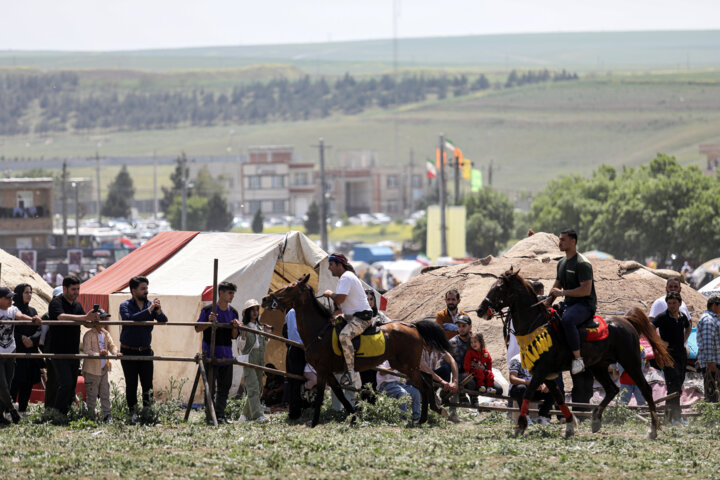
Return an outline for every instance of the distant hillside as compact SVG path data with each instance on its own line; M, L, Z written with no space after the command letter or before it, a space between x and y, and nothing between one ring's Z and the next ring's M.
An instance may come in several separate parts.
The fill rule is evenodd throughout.
M432 158L441 131L451 138L477 166L483 168L487 182L488 165L493 164L493 185L504 190L517 193L539 191L550 180L564 173L589 174L602 163L620 167L646 163L659 152L676 155L682 164L704 165L705 158L697 152L700 143L720 143L720 71L669 74L590 75L573 82L546 83L501 90L490 89L442 100L434 99L384 110L376 109L355 115L332 114L327 118L293 122L273 122L260 125L241 125L231 122L218 126L108 133L102 130L85 133L48 133L44 135L0 136L0 155L6 162L15 157L34 158L93 157L97 149L101 155L147 157L149 162L153 154L174 157L184 150L189 156L232 155L246 152L248 146L276 144L293 145L296 153L306 161L317 161L317 150L311 146L322 136L331 147L326 157L329 165L336 165L340 153L349 150L375 150L382 165L408 165L412 150L416 172L424 172L425 158Z
M720 63L720 31L658 31L644 32L558 33L494 35L398 39L398 60L400 68L435 67L474 67L503 69L520 68L565 68L582 71L685 69L699 69L716 68ZM0 51L0 66L33 66L44 69L111 68L162 71L182 69L211 69L241 67L262 63L282 63L295 66L310 74L329 74L383 72L393 68L392 40L384 40L284 45L238 46L109 52L42 52Z

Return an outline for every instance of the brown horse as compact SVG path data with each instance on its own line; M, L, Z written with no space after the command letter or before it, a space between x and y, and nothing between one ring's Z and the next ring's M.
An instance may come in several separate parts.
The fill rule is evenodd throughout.
M523 361L532 363L530 370L533 376L527 388L515 430L516 435L521 434L527 426L527 413L529 397L543 382L553 395L566 420L566 437L574 434L576 421L566 405L564 398L554 379L564 371L569 370L572 356L561 329L557 331L549 325L550 315L544 303L538 301L537 295L519 274L511 269L500 276L478 308L478 315L489 318L506 307L511 311L516 337L524 337L523 342L530 347L523 351ZM612 363L619 362L637 385L648 404L652 420L649 438L655 439L660 425L650 387L642 374L639 335L645 336L653 348L655 359L660 368L673 363L665 345L641 309L633 308L624 316L613 316L606 319L609 332L607 339L591 342L582 342L581 347L583 358L591 373L601 384L605 391L605 397L592 413L592 432L598 432L601 427L603 411L619 390L609 375L608 366Z
M313 289L308 284L309 275L305 275L298 280L265 296L262 301L262 308L288 310L294 307L297 321L298 331L304 345L306 359L317 371L318 394L315 401L312 427L317 425L324 396L325 385L329 385L348 413L353 414L355 409L345 397L336 378L333 373L345 372L345 363L342 357L335 354L332 347L332 313L318 302ZM421 423L426 422L428 403L434 411L440 411L435 402L431 376L419 368L423 348L439 351L450 351L450 346L442 329L435 322L422 321L414 323L394 322L380 326L385 338L385 352L380 356L368 358L364 357L357 357L355 367L357 371L372 369L387 359L392 368L408 376L411 382L420 390L422 397Z

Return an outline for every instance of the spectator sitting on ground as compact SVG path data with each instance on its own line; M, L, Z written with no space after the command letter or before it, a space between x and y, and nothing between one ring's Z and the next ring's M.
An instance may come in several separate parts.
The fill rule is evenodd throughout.
M412 422L418 421L420 417L421 399L421 394L414 386L406 384L397 376L377 371L377 392L383 392L389 397L398 399L407 398L411 400L412 414ZM385 360L378 367L385 369L391 369L389 361ZM403 412L407 412L407 405L404 401L399 407Z
M518 406L521 405L528 387L532 378L528 370L522 367L521 362L520 354L516 354L511 360L509 369L510 395ZM554 402L551 393L545 384L541 384L535 392L530 397L530 401L541 401L537 423L542 425L546 425L550 423L550 411Z
M447 291L444 298L446 304L446 308L438 312L435 319L439 326L444 329L447 339L451 339L458 334L457 320L459 315L467 315L467 313L459 309L460 295L457 289L452 289Z

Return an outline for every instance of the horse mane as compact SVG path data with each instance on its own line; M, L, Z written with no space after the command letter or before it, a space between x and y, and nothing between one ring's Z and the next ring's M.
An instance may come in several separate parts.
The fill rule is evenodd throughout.
M318 298L316 298L314 289L310 285L306 283L305 287L309 292L312 300L311 304L313 304L316 309L323 317L327 318L331 318L333 313L329 308L325 306L320 302Z
M535 291L532 287L523 277L519 275L520 269L514 271L512 267L500 276L505 281L509 281L513 280L519 281L522 287L537 300L537 295Z

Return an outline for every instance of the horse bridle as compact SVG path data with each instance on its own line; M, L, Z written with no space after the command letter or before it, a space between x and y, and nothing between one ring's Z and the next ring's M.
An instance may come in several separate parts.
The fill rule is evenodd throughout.
M291 305L301 296L308 287L306 283L301 286L299 286L298 290L292 298L282 300L278 298L274 291L268 294L272 300L270 307L270 309L276 309L280 306ZM317 299L323 297L323 294L317 296L313 296Z

